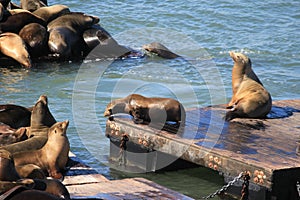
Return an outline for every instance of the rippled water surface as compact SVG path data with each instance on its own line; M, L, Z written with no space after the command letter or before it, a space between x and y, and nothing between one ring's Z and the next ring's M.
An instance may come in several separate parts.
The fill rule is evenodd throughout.
M8 66L0 68L0 102L31 106L41 94L47 94L49 98L49 106L56 119L60 121L70 119L70 125L68 131L72 151L83 160L111 179L125 177L130 175L115 171L106 166L109 149L109 140L104 136L105 126L105 120L102 115L106 105L112 98L120 98L134 92L150 96L161 96L178 98L187 108L226 103L231 96L231 69L233 63L227 52L232 51L246 53L251 59L254 70L271 94L274 100L291 99L300 98L300 41L299 37L300 29L300 1L240 1L236 0L201 1L197 0L161 1L98 1L94 0L76 1L48 1L49 4L64 4L69 6L72 11L79 11L100 17L100 24L116 38L119 43L141 51L141 45L155 41L159 41L183 57L175 60L166 60L153 56L142 58L133 58L125 60L75 63L40 63L34 68L27 70L17 67ZM146 174L147 178L196 198L212 192L223 184L219 176L202 169Z

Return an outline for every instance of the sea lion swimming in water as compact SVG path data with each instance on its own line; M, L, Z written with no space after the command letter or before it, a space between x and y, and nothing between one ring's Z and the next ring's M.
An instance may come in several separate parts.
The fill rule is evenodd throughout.
M243 54L239 53L230 52L230 55L234 62L234 65L232 71L232 84L233 96L227 107L231 110L226 113L225 119L229 121L230 120L237 117L256 118L264 118L270 112L272 105L272 101L271 96L267 90L264 87L256 75L252 70L251 61L248 57Z
M104 117L109 117L117 113L126 113L132 115L135 123L147 124L151 122L158 123L165 123L168 121L179 123L185 123L185 111L183 105L174 99L168 98L150 98L137 94L131 94L124 98L118 99L113 101L108 104L104 113Z
M172 59L180 57L180 56L174 53L165 46L160 43L156 42L151 42L153 43L143 45L142 48L147 51L154 53L163 58L170 59Z

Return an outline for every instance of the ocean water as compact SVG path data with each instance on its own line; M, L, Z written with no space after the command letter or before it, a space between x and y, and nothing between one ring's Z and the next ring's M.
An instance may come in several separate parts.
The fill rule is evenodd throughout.
M11 103L26 106L32 106L41 94L46 94L49 99L50 110L58 121L69 119L70 123L68 133L72 151L85 162L95 168L101 173L111 179L133 176L108 167L107 162L109 151L109 140L104 136L105 128L105 119L102 115L107 104L111 99L123 97L134 92L149 96L157 96L178 98L186 108L201 107L213 104L219 104L228 102L231 96L231 70L233 62L229 55L228 51L243 52L251 58L253 69L272 96L273 100L293 99L300 98L300 41L299 37L300 29L300 1L249 1L232 0L202 1L197 0L159 1L146 1L142 0L130 1L121 0L117 1L76 0L66 1L55 0L48 1L48 5L59 4L65 4L73 11L77 11L100 17L100 24L121 44L141 51L141 45L156 41L161 42L170 49L183 57L175 60L165 60L152 55L141 58L133 58L122 60L91 61L87 60L82 63L64 63L50 62L38 63L33 69L24 69L17 66L0 67L0 104ZM219 175L202 168L190 170L183 170L172 172L150 173L142 175L160 184L176 190L195 198L199 198L213 192L222 186L223 180Z

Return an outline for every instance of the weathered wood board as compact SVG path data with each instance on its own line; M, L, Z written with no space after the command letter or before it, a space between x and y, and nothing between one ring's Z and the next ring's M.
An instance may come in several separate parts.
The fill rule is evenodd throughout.
M159 151L197 164L203 166L211 168L231 177L237 176L240 172L247 171L251 171L251 182L267 188L271 190L285 184L285 187L295 187L297 181L300 181L300 156L296 154L299 147L300 135L300 99L296 100L285 100L273 102L272 110L267 119L235 119L230 122L225 122L223 119L225 112L224 105L187 110L186 124L175 129L171 126L163 128L168 130L161 130L162 126L148 125L140 125L134 124L130 118L121 118L115 117L113 121L108 120L106 126L106 134L113 141L120 140L122 134L126 133L129 137L129 142L136 144L150 151Z
M71 199L105 199L110 200L133 199L192 199L188 197L177 192L164 187L143 178L134 178L118 180L109 180L91 168L85 165L77 158L74 155L70 154L71 159L69 163L70 168L67 173L64 179L63 183L66 187L71 195Z

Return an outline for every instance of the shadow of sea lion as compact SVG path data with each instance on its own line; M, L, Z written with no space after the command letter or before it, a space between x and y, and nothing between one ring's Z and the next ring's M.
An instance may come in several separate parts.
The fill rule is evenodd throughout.
M267 116L268 119L272 119L285 118L292 116L294 112L300 112L300 110L298 109L297 109L290 107L283 107L275 106L273 105L271 110L269 114Z

